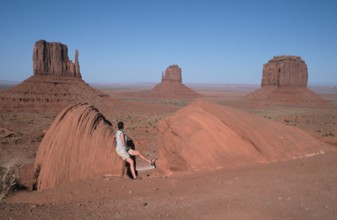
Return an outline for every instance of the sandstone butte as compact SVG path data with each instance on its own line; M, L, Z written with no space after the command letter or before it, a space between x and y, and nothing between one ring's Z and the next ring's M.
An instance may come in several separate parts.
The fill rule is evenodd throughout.
M149 90L134 92L126 93L130 96L138 97L157 98L183 98L191 99L199 97L202 95L194 91L182 83L182 73L181 68L177 65L170 65L170 66L166 68L165 73L162 73L162 79L160 83L156 85L153 89Z
M322 103L326 101L318 95L307 88L308 82L308 73L307 66L303 60L298 56L276 56L267 63L263 65L263 71L261 83L261 88L247 95L246 98L250 100L270 101L292 103Z
M332 150L330 146L315 139L298 128L289 126L229 107L221 106L212 102L201 99L197 99L189 105L178 111L173 115L161 121L158 125L159 131L157 136L158 154L158 168L164 174L169 175L178 172L186 172L207 171L224 168L233 168L261 163L269 163L278 161L282 161L325 153L327 151Z
M87 104L78 104L69 106L62 110L49 128L38 149L34 165L34 170L38 177L36 183L36 187L39 191L62 185L64 183L91 178L100 175L108 174L116 176L123 176L124 166L124 161L115 153L114 142L114 132L110 122L94 107Z
M182 83L182 73L181 68L177 65L170 65L170 66L166 68L165 73L162 74L162 78L161 83L157 84L151 91L152 95L150 95L156 97L171 98L186 98L184 97L189 98L199 97L201 95L186 86Z
M75 64L68 58L68 49L66 45L56 42L48 42L44 40L40 40L35 43L33 50L33 75L19 84L8 90L0 91L0 101L1 105L0 110L30 110L30 109L43 111L48 110L48 111L53 110L58 112L68 105L83 102L89 102L98 103L102 102L102 99L110 99L107 95L91 87L82 80L78 58L79 54L77 49L75 53Z
M68 53L68 47L62 43L52 42L48 42L44 40L38 40L35 44L33 51L33 63L34 75L43 75L66 76L70 76L82 79L81 75L79 63L78 58L79 53L77 49L75 52L75 63L69 60Z

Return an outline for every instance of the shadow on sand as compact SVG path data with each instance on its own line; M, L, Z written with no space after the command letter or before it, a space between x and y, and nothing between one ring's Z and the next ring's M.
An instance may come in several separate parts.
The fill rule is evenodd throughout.
M130 149L135 150L135 145L132 139L128 136L126 142L127 145ZM125 163L126 170L126 174L128 177L133 178L132 175L130 167L130 164L129 163ZM134 156L130 155L130 157L134 162L134 167L137 177L138 175L138 171L136 169L136 156Z

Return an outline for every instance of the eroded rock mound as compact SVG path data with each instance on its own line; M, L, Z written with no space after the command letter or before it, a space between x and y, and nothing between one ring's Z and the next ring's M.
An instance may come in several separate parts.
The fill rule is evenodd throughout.
M268 62L269 63L263 65L263 71L261 83L261 88L252 93L249 94L245 97L249 100L267 101L293 103L319 103L326 102L321 97L313 92L307 88L308 80L308 75L307 66L303 60L298 56L275 56L275 57Z
M177 112L172 116L164 120L159 123L158 146L161 146L158 150L159 158L158 165L164 173L171 174L179 171L204 171L222 168L233 168L241 166L259 163L266 163L297 158L323 153L328 150L330 150L330 146L320 142L296 127L286 126L280 123L247 113L200 99L198 99Z
M66 108L58 115L47 132L39 147L35 161L34 169L38 175L36 186L38 190L42 190L55 187L65 183L94 177L99 175L110 174L117 176L121 176L124 168L124 163L120 157L115 153L114 143L114 132L109 121L94 107L87 104L77 104Z
M78 58L78 52L75 53L75 64L69 59L67 46L60 43L49 43L43 40L41 40L36 42L33 51L33 59L34 75L30 77L21 83L8 90L0 92L0 110L5 110L9 111L14 110L31 110L48 111L52 110L57 112L69 105L81 102L87 102L95 104L105 101L111 98L102 92L91 87L81 79L81 75Z

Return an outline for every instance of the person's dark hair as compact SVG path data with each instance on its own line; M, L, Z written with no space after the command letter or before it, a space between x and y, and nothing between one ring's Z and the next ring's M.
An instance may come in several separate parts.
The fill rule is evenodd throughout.
M122 122L118 122L117 127L118 125L118 129L123 129L124 127L124 123Z

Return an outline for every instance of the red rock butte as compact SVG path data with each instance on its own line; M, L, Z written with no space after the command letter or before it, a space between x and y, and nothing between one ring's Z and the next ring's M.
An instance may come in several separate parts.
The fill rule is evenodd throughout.
M261 83L261 88L246 96L247 100L270 101L292 103L321 103L325 102L325 100L307 88L308 82L308 73L307 66L303 60L298 56L275 56L275 57L268 62L269 63L263 65L263 71Z
M36 182L36 186L39 191L58 186L69 182L91 178L100 175L108 174L116 176L122 176L124 169L124 161L115 153L114 140L114 132L110 122L94 107L87 104L79 104L67 107L61 111L48 130L39 147L35 161L34 170L38 177Z
M328 145L317 140L298 128L289 126L251 114L240 111L233 108L223 106L201 99L197 99L190 104L164 120L158 124L159 131L157 139L158 153L160 160L158 160L158 167L164 173L168 175L178 172L187 172L206 171L223 168L233 168L261 163L267 163L287 160L320 154L333 149Z
M298 56L275 56L275 57L268 62L268 63L263 65L263 74L262 78L261 87L269 86L284 87L307 87L308 79L308 75L307 66L303 60Z
M198 97L201 95L186 86L182 83L182 73L181 68L177 65L171 65L166 69L165 73L162 74L162 78L161 83L157 84L151 91L151 95L149 96L168 98L172 97L173 98L183 98L187 97L188 98Z
M166 69L165 74L163 72L162 77L162 82L168 81L172 81L182 83L182 73L181 68L177 65L171 65Z
M62 43L52 42L48 42L44 40L38 40L35 44L33 51L33 63L34 75L43 75L66 76L70 76L82 79L81 78L80 68L78 58L79 54L77 49L75 52L75 63L69 60L68 53L68 47Z
M1 105L0 110L10 111L13 110L30 110L30 109L43 111L48 110L52 110L59 111L68 105L83 102L100 102L101 99L109 99L110 97L100 91L93 88L83 81L80 71L80 67L78 59L79 54L77 49L75 53L75 64L69 59L67 46L63 44L55 42L47 42L43 40L39 40L35 44L33 51L33 69L34 75L25 80L21 83L8 90L0 92L0 101Z

